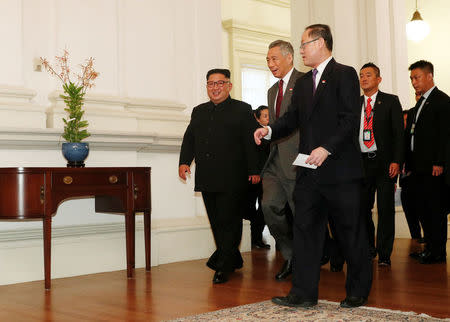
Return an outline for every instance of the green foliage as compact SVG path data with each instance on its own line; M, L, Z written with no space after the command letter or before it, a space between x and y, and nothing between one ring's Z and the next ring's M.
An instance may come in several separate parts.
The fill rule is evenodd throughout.
M82 85L77 86L77 85L71 82L63 83L63 87L65 95L59 95L63 99L66 105L65 111L69 114L69 118L67 120L63 117L64 127L64 131L62 137L68 142L80 142L91 135L86 129L88 127L88 123L86 120L82 120L84 113L82 109L84 101L84 97L85 93L84 88Z

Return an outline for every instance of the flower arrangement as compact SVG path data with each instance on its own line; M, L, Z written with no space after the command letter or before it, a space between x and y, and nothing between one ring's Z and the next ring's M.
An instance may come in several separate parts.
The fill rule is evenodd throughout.
M62 137L68 142L80 142L84 139L91 135L87 130L88 125L88 121L82 119L84 112L82 108L86 91L94 86L94 81L100 74L94 70L93 65L94 59L91 57L85 60L85 64L80 64L81 74L71 72L69 65L69 53L65 49L63 56L55 56L58 71L44 58L40 58L43 66L50 74L59 78L63 84L63 88L65 95L60 95L67 107L64 109L68 114L68 119L63 118L64 126L64 130ZM72 81L71 76L76 78L78 81Z

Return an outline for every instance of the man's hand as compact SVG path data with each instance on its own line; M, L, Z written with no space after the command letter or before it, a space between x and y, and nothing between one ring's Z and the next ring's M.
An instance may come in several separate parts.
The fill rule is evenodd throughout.
M312 151L310 155L305 161L305 163L313 165L311 164L313 164L319 167L325 161L329 154L327 150L322 147L318 147Z
M398 163L391 163L389 167L389 174L390 178L394 178L396 176L400 173L400 167Z
M440 176L443 172L443 167L441 166L433 166L432 171L432 176Z
M190 167L188 165L184 164L183 164L179 166L179 177L184 180L186 180L186 172L190 174L191 174Z
M250 175L248 179L248 181L252 183L253 184L258 184L260 181L260 176L258 175Z
M266 136L269 132L270 131L266 128L258 128L254 133L254 139L256 144L259 145L261 144L261 139Z

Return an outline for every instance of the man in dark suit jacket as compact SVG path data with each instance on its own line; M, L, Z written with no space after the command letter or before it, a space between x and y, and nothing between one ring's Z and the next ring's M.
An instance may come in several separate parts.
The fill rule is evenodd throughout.
M274 277L278 280L285 280L292 272L292 224L286 210L287 203L294 214L293 192L295 185L295 168L292 164L297 154L297 149L299 140L298 131L294 131L289 136L276 141L272 141L270 153L262 172L263 186L263 193L262 208L265 221L285 261L281 269ZM270 44L267 56L267 64L273 75L280 80L268 90L269 124L274 123L276 119L285 113L291 101L293 87L297 79L303 75L293 67L293 59L294 51L291 43L281 40L276 40Z
M254 135L257 144L263 137L277 139L287 136L299 128L300 134L299 153L310 155L305 159L305 165L317 166L317 168L298 167L294 196L295 206L294 231L293 285L289 294L284 297L276 297L271 300L278 305L308 307L317 305L320 264L329 214L336 228L336 237L347 263L346 297L341 303L341 307L355 307L365 304L371 287L372 276L371 263L368 252L368 242L364 219L361 215L360 206L362 171L360 150L357 144L360 112L358 75L353 68L337 63L331 55L333 41L329 26L318 24L307 27L303 34L300 49L304 64L314 69L298 79L294 88L291 104L287 112L268 128L256 130Z
M208 260L207 266L216 271L212 283L223 283L227 281L230 273L242 267L243 262L239 249L242 232L242 210L245 206L247 181L251 181L255 184L259 182L258 157L252 134L256 126L250 105L230 98L229 93L232 87L230 80L230 71L226 69L212 69L207 74L207 90L210 101L199 105L193 109L190 123L185 132L181 148L179 163L179 177L186 181L186 172L190 173L190 166L194 158L196 163L195 180L195 191L201 191L213 234L217 249Z
M402 110L401 105L397 96L379 91L379 85L382 80L379 69L374 63L367 63L360 69L360 85L364 93L360 98L361 114L359 137L359 142L362 154L364 173L364 180L362 198L362 211L367 220L370 252L374 258L378 252L378 266L391 266L390 256L392 252L395 234L395 204L394 199L396 178L400 172L400 167L403 163L404 153L404 130ZM375 229L372 217L372 210L375 199L375 192L377 197L378 220L375 250Z
M445 150L448 143L450 100L449 96L436 87L433 79L434 69L432 64L428 61L420 60L409 66L411 83L416 92L423 94L412 111L414 117L408 118L405 140L406 151L405 168L411 179L413 190L413 200L415 200L415 206L420 216L423 216L424 239L426 244L425 251L420 253L411 253L412 257L419 259L421 264L446 263L447 217L444 207L444 200L448 198L444 193L444 176Z

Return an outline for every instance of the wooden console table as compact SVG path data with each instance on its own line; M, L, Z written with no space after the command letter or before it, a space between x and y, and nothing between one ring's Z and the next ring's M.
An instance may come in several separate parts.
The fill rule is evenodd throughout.
M14 220L43 219L44 256L45 288L50 290L51 284L51 221L60 203L70 198L89 197L95 197L95 212L122 213L125 217L127 276L132 278L135 265L135 212L144 212L145 253L146 263L146 270L150 270L150 223L151 201L150 178L151 167L89 168L27 168L0 168L0 220L12 219Z

